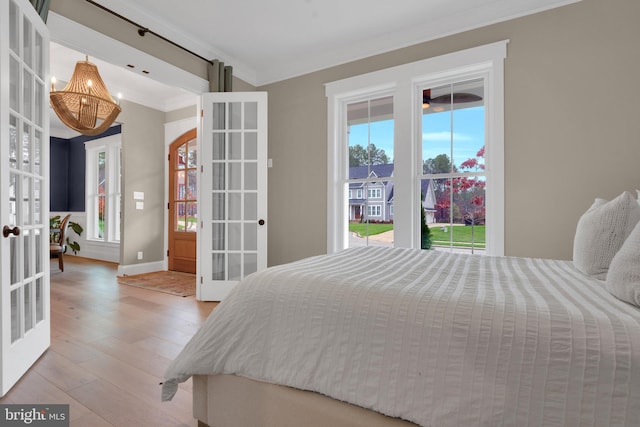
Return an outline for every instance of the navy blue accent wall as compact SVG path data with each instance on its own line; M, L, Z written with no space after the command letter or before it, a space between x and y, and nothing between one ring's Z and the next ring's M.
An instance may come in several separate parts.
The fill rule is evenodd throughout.
M52 137L50 139L50 211L67 211L68 206L69 158L69 140ZM81 166L84 172L84 161Z
M70 139L51 137L50 142L50 210L54 212L85 212L85 187L86 155L84 142L121 133L121 124L110 128L102 134L95 136L80 136Z
M85 160L86 154L84 143L75 141L75 138L70 140L69 149L69 156L68 187L68 207L67 211L76 212L85 212L85 171L86 173ZM78 168L74 165L80 165Z

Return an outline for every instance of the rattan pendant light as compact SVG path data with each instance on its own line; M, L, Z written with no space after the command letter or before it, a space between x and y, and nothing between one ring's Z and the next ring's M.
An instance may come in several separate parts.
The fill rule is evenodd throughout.
M96 65L89 62L87 57L84 61L77 61L71 80L62 91L55 91L55 83L52 83L50 99L52 107L62 122L69 127L85 135L94 136L102 133L109 128L121 111L120 107L111 96L101 78Z

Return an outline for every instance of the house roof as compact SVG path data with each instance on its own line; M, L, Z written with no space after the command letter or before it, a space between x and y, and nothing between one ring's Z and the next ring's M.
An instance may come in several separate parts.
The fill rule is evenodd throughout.
M393 176L394 164L378 164L380 165L361 166L349 167L349 179L364 179L369 177L370 173L374 173L376 177L380 177L380 178Z
M428 191L431 184L431 179L422 179L421 182L421 194L424 196L422 197L426 196Z
M349 167L349 179L364 179L375 173L375 177L385 178L393 176L394 166L393 164L382 164L378 165L364 166ZM421 192L423 199L423 206L425 200L429 206L425 205L425 208L432 209L434 204L432 197L428 197L429 190L431 183L431 179L421 179ZM389 202L394 198L394 186L390 183L388 191L386 201ZM349 183L349 188L351 189L363 187L361 182L357 182L355 183ZM354 204L362 199L351 199ZM387 181L381 180L383 182Z

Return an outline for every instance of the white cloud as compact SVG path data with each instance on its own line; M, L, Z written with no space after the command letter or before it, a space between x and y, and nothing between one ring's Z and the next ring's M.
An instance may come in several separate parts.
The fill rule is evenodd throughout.
M429 132L423 133L422 138L423 136L423 141L438 142L446 142L451 140L451 132L445 131L439 132ZM453 141L471 141L475 139L471 136L467 135L458 133L453 133Z

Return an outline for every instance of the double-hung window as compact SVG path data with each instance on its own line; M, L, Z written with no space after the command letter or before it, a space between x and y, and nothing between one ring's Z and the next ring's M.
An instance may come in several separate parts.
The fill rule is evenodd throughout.
M503 63L506 56L507 40L326 84L328 103L328 206L327 251L332 253L352 245L353 235L350 230L354 224L375 216L378 221L392 224L394 245L398 247L421 248L422 220L436 232L438 241L433 243L441 250L468 250L495 255L504 255L504 80ZM363 200L349 199L349 190L357 186L364 187L367 198ZM365 227L359 226L359 233L370 233Z
M376 198L374 199L379 199L382 197L381 194L381 189L379 188L371 188L369 189L368 190L368 197L369 199Z
M86 158L86 199L87 221L87 240L116 243L120 241L120 201L121 197L120 182L120 160L121 134L110 136L85 142Z

